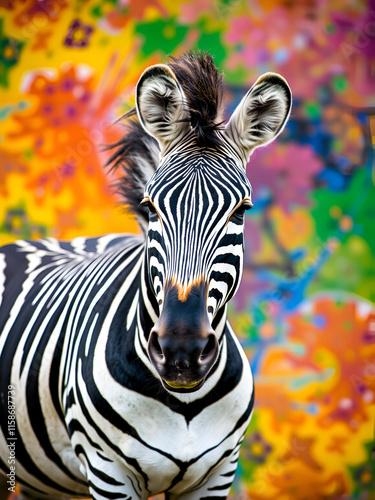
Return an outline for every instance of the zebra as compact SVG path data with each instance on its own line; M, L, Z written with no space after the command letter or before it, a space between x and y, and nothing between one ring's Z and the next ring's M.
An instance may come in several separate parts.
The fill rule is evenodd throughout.
M236 471L240 447L253 412L254 388L250 365L227 319L227 303L237 291L242 274L244 247L243 231L245 211L252 208L252 189L244 170L254 149L270 142L283 130L291 109L291 91L283 76L268 72L259 78L240 102L227 123L223 121L224 97L223 75L216 67L210 54L191 52L145 69L136 86L136 107L126 115L126 132L113 149L110 162L118 177L118 188L141 225L142 235L113 234L62 241L49 237L33 241L18 241L2 248L0 258L0 472L3 496L14 490L14 480L19 482L23 495L34 498L145 499L162 492L168 500L214 500L227 498Z

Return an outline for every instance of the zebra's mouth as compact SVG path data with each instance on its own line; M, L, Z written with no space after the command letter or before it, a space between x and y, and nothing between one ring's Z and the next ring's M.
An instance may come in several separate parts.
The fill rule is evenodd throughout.
M190 392L190 391L199 389L203 384L204 380L199 380L201 381L187 383L177 382L169 382L163 379L162 378L163 383L166 387L167 389L176 391L181 392Z

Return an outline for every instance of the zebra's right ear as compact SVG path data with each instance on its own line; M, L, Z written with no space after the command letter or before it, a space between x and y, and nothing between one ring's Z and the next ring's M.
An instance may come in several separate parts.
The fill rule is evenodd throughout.
M182 138L190 129L189 116L185 105L186 100L180 85L171 69L167 65L159 64L150 67L144 71L136 87L136 105L138 116L142 125L147 132L158 140L160 145L162 154L171 144L176 142Z

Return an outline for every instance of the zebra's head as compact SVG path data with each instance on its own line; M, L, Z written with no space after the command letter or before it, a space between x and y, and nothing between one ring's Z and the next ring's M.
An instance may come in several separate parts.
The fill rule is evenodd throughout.
M244 248L243 238L244 212L252 207L251 188L245 172L246 165L253 150L272 141L283 129L291 108L291 92L285 80L277 74L268 73L259 78L237 107L226 126L222 126L219 111L222 99L222 79L209 56L190 54L181 60L175 60L168 65L156 65L147 69L138 81L136 97L138 117L144 129L159 142L161 162L146 185L142 204L148 208L149 218L147 248L149 284L159 306L159 317L151 331L148 341L148 356L167 389L181 392L194 391L201 387L220 355L226 312L226 304L235 293L241 280Z

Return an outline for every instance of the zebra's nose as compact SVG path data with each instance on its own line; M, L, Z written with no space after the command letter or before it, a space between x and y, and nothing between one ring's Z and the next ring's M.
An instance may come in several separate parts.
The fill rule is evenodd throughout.
M166 361L166 359L163 351L158 339L158 334L156 331L152 330L150 334L150 337L148 343L148 351L151 361L156 365L161 365L161 366L165 365Z
M205 337L198 338L188 334L184 335L165 335L161 336L155 328L151 331L148 343L148 352L151 360L160 375L163 379L178 377L182 380L186 379L191 379L202 380L217 358L218 350L218 342L215 334L213 330Z

